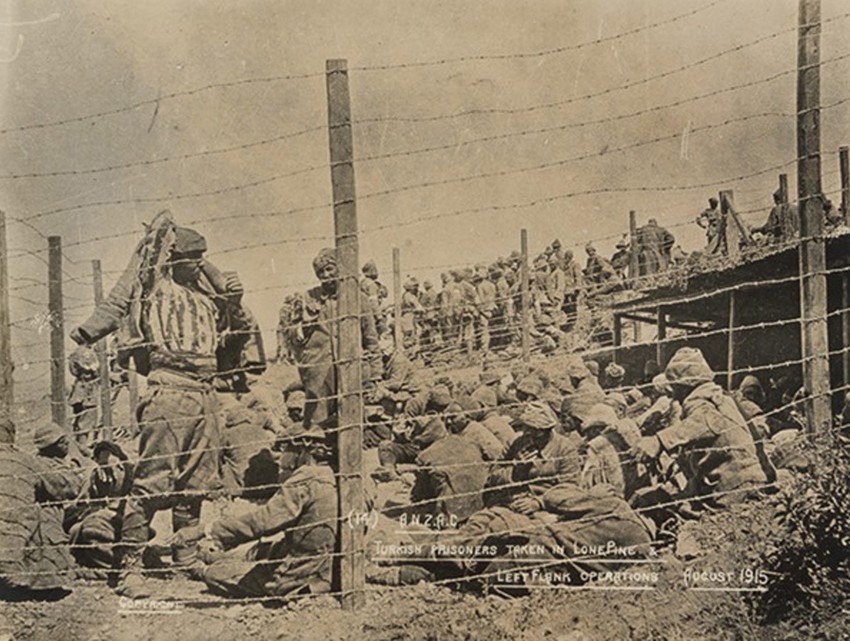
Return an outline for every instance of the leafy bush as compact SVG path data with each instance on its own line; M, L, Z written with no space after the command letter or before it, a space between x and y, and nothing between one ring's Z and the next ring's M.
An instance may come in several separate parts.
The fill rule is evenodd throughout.
M777 622L794 618L814 624L835 617L850 597L850 442L825 436L812 446L811 466L781 493L777 515L777 527L762 560L769 577L767 588L755 604L757 612L767 622Z

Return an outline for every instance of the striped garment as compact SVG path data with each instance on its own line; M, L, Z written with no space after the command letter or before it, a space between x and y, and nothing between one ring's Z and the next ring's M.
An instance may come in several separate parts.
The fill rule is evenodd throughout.
M167 278L161 278L151 291L148 318L149 338L158 350L177 355L214 356L218 345L217 320L217 308L211 299L205 294L182 286Z

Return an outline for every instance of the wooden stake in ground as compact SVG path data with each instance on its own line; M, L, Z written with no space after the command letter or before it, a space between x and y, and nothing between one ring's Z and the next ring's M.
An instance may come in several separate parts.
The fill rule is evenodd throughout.
M13 383L13 365L11 349L11 325L9 299L8 253L5 212L0 211L0 443L13 444L15 437L15 429L13 413L14 400Z
M49 249L48 260L49 318L50 329L51 365L51 412L52 420L59 425L65 426L66 410L65 365L62 265L62 257L61 236L49 236L48 241Z
M394 335L396 348L400 353L404 353L403 335L403 331L401 319L402 317L402 307L401 303L402 295L400 252L399 248L393 248L393 289L394 303L393 307L394 313Z
M820 54L821 0L799 0L797 103L797 143L798 199L800 211L801 241L799 260L801 287L801 338L804 386L807 392L806 413L809 431L815 433L829 431L831 424L830 378L828 348L826 259L824 237L824 222L822 198L820 146Z
M639 270L639 260L637 242L637 230L636 213L633 209L629 214L630 246L628 279L631 281L630 285L634 288L640 275Z
M530 360L530 327L531 323L529 281L529 270L528 247L527 230L522 228L521 233L521 312L520 316L521 328L521 341L522 359L527 362Z
M326 74L331 172L337 257L339 278L338 289L339 342L337 354L339 481L340 513L343 518L339 525L341 562L340 586L343 607L347 609L359 608L365 603L365 561L363 549L363 530L356 516L365 514L362 459L363 421L363 396L361 366L360 293L358 278L358 244L350 100L346 60L327 60Z
M103 430L102 439L113 440L112 419L111 388L110 373L107 352L107 345L105 337L96 343L95 350L98 358L101 396L101 421ZM103 300L102 268L100 260L94 258L92 265L94 295L95 307L99 306Z
M839 159L841 186L841 213L845 225L850 224L850 158L848 158L848 146L842 146L839 150Z

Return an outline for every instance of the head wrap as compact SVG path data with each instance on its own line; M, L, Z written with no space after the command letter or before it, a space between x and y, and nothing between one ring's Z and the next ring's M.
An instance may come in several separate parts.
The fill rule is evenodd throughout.
M175 238L174 251L183 254L195 252L205 252L207 249L205 238L199 233L193 229L182 227L175 227Z
M669 383L690 386L696 386L706 382L711 382L714 378L714 373L706 361L701 351L697 348L683 347L676 352L666 367L665 376Z
M300 390L294 390L287 396L286 401L286 407L289 409L299 408L303 409L305 405L306 399L306 395L304 391Z
M480 382L484 385L490 385L498 382L502 379L499 373L494 370L484 370L480 375Z
M313 261L314 272L318 273L325 267L329 265L336 265L337 263L336 251L331 248L322 248Z
M597 403L590 408L586 414L582 423L584 428L597 427L607 427L615 424L618 420L614 409L608 405L603 403Z
M374 260L370 260L364 264L362 268L362 271L365 276L373 278L378 278L378 270Z
M528 404L518 421L520 425L533 429L540 430L553 430L558 424L558 420L555 414L547 403L543 401L535 401Z
M438 409L445 409L452 401L452 396L447 386L443 385L436 385L430 392L428 400L428 404Z
M542 382L536 375L528 375L520 380L517 386L517 390L526 394L536 396L534 397L539 397L542 392L543 387Z

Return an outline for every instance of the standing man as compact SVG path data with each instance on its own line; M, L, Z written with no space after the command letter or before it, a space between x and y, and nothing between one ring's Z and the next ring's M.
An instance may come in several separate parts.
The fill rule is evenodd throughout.
M376 329L379 335L386 331L386 326L382 311L383 301L388 297L388 289L378 280L379 276L377 266L373 260L370 260L362 266L363 277L360 283L362 293L373 310L375 315L375 319Z
M657 221L653 218L648 220L647 224L637 230L636 239L640 275L647 275L654 274L667 269L671 260L670 256L672 248L675 243L675 237L666 229L658 225Z
M759 232L767 235L772 243L779 243L793 239L799 236L800 222L799 212L797 206L786 202L782 202L781 192L777 190L773 195L774 205L770 212L766 223L761 227L754 229L753 232Z
M485 354L490 351L491 335L491 322L497 310L497 293L496 284L489 278L484 277L481 273L476 275L477 282L476 287L478 316L477 321L479 330L480 344L480 348Z
M718 209L718 200L712 196L708 201L709 207L701 212L696 219L696 224L706 230L706 252L709 254L715 254L720 252L724 249L721 245L720 238L720 233L721 215Z
M313 260L313 269L321 284L300 296L287 325L286 336L292 350L306 398L304 413L304 427L317 425L326 429L334 427L336 422L336 366L339 352L338 321L339 317L337 256L335 249L323 248ZM361 344L364 363L363 379L365 388L371 389L380 369L380 355L373 311L367 302L361 298L360 305Z
M219 458L221 445L215 388L245 391L246 372L258 373L264 369L264 358L258 328L242 302L243 288L235 272L226 276L203 257L207 247L205 238L193 229L177 227L167 210L154 219L120 279L89 319L70 333L78 344L90 345L110 334L128 319L138 371L148 375L147 393L138 406L140 431L139 458L131 491L122 517L119 592L133 599L150 595L150 588L141 574L143 549L149 540L150 523L157 510L171 508L173 530L198 523L204 494L221 486ZM193 563L198 550L193 546L175 546L171 552L177 566Z

